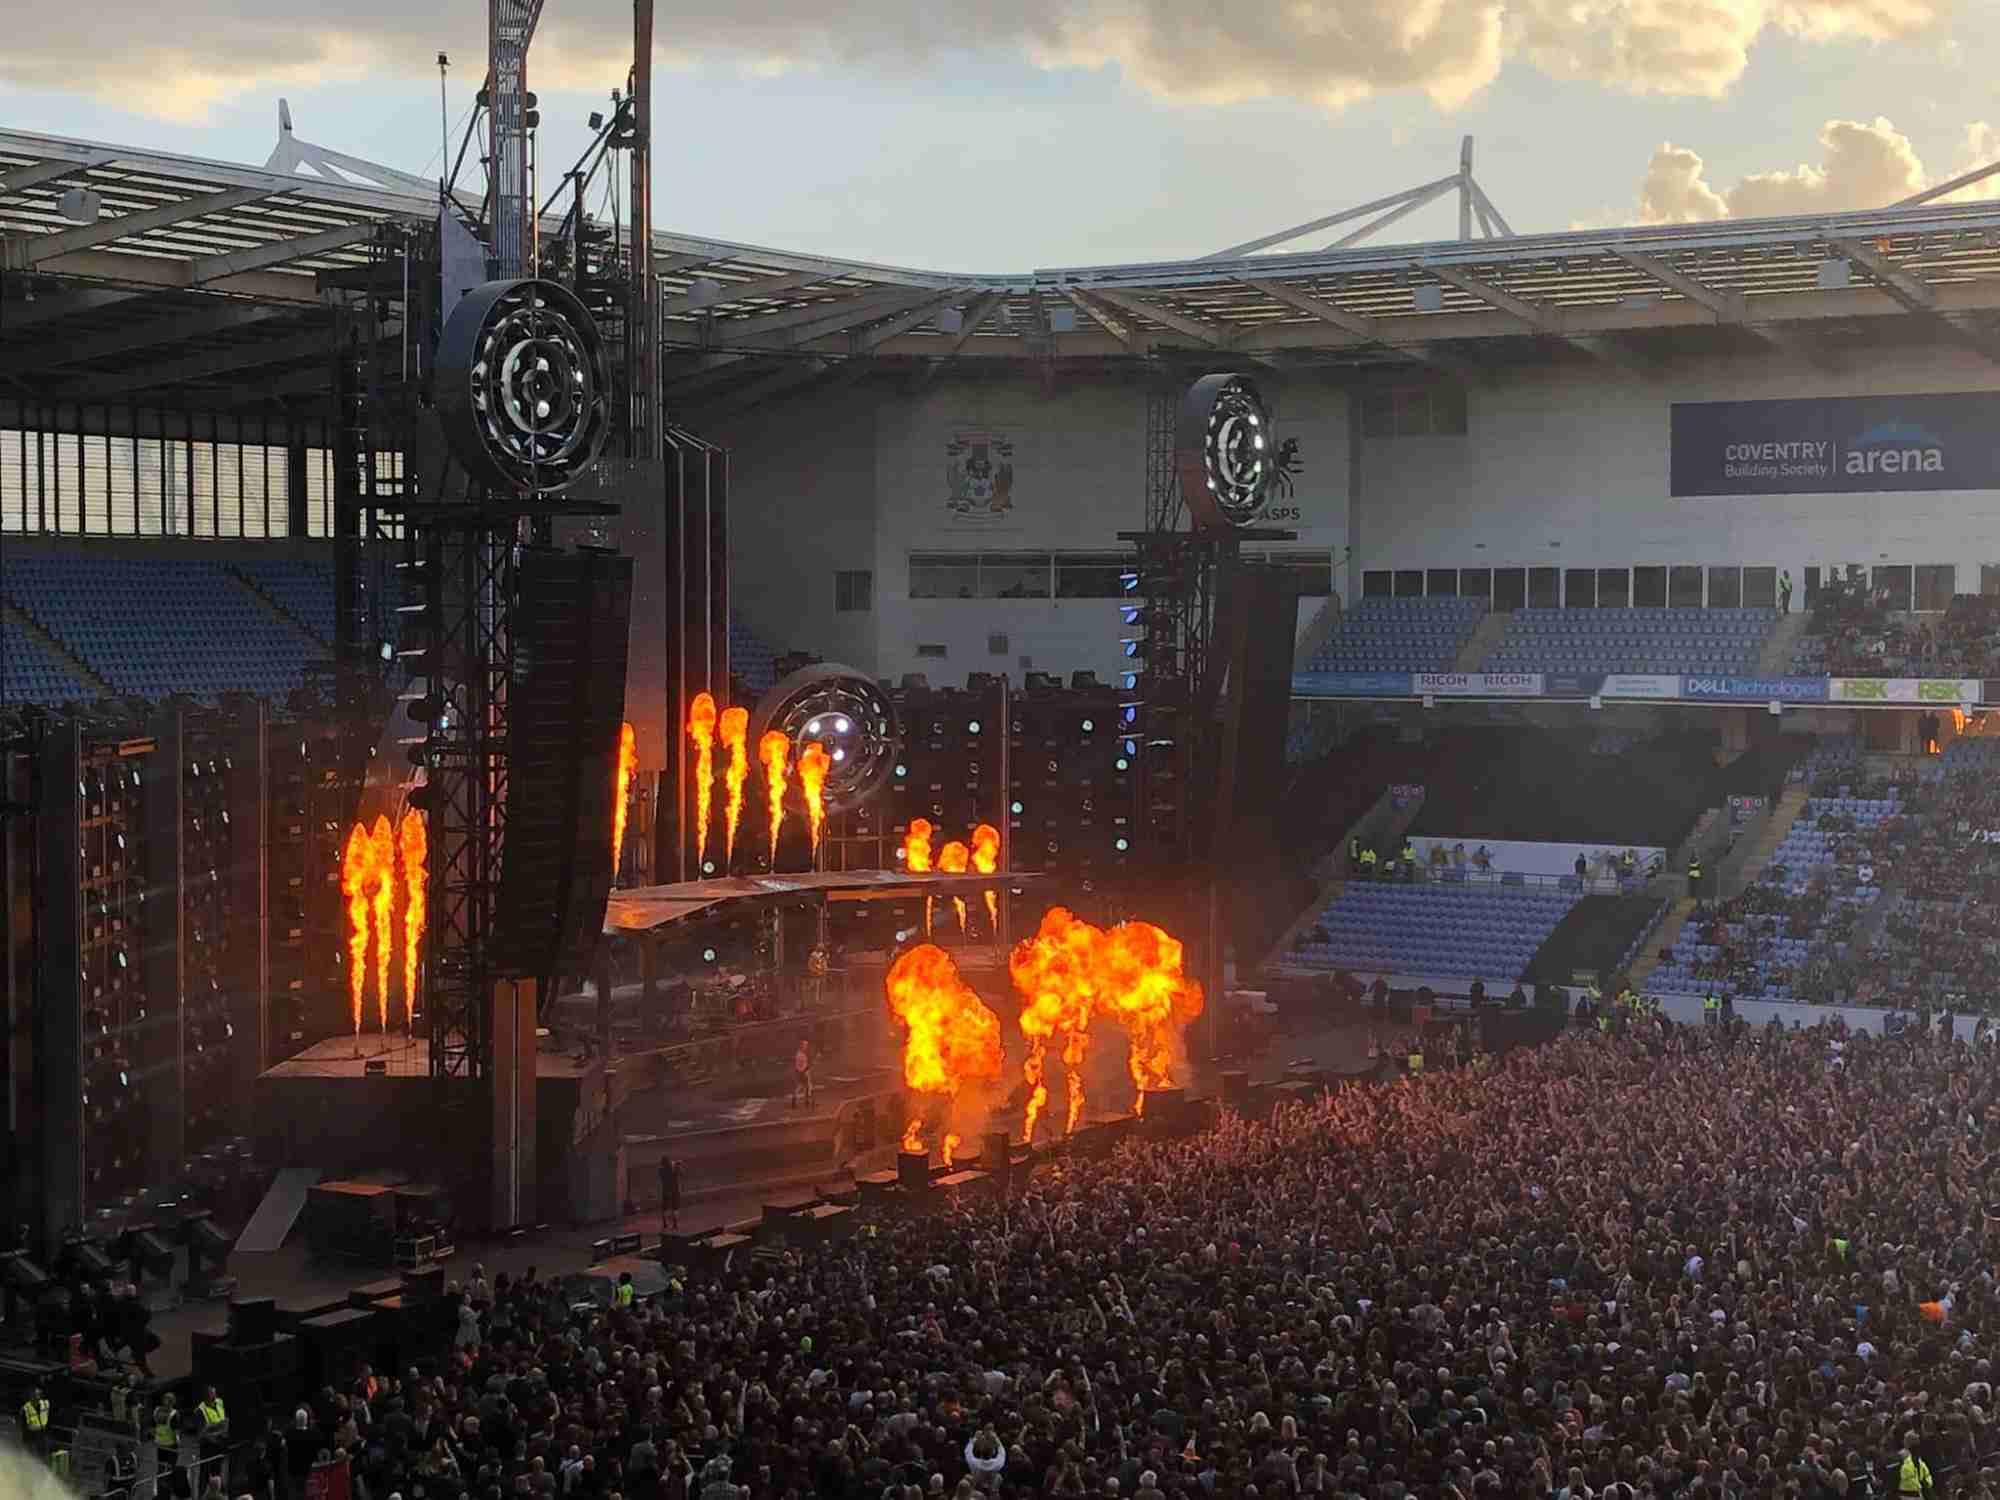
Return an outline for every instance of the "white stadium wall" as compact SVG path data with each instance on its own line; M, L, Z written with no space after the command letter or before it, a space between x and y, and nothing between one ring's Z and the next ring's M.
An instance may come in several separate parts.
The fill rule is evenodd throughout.
M1672 403L2000 391L2000 367L1953 349L1870 348L1836 356L1834 371L1777 359L1688 362L1649 382L1608 366L1566 366L1519 372L1468 389L1466 435L1362 439L1348 588L1359 589L1362 570L1464 567L1610 567L1670 564L1773 566L1800 574L1812 565L1957 564L1957 592L1978 592L1980 563L2000 563L2000 491L1963 491L1671 498L1669 424Z
M1032 380L941 382L914 396L853 391L825 402L789 402L713 428L706 434L732 448L731 552L738 613L776 649L804 648L891 678L923 671L935 685L959 683L972 671L1010 672L1018 684L1025 666L1062 675L1088 668L1109 682L1120 667L1118 605L1110 598L911 598L910 555L1114 554L1127 549L1117 535L1144 525L1146 396L1138 383L1062 383L1051 396ZM1283 436L1300 439L1304 469L1293 496L1277 503L1301 514L1272 521L1299 536L1274 550L1338 557L1345 542L1348 477L1345 392L1323 385L1287 387L1265 381ZM835 609L835 573L872 569L872 611L844 613ZM976 493L953 492L952 459L980 444L994 474Z

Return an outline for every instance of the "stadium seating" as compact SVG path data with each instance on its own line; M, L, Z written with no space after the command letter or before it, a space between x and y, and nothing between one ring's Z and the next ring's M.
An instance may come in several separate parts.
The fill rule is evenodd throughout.
M1581 894L1558 884L1474 886L1449 883L1407 885L1352 881L1320 912L1295 945L1289 961L1302 967L1510 981L1526 969L1531 958Z
M1312 672L1447 671L1477 627L1486 605L1481 599L1435 598L1368 598L1344 613L1334 631L1306 668Z
M307 663L325 655L322 647L278 618L219 565L195 560L10 553L0 566L0 593L120 694L157 699L178 693L204 697L230 691L278 697L300 686Z
M255 587L325 643L332 644L336 631L332 559L273 558L231 562L231 570Z
M1491 672L1711 673L1752 674L1778 615L1771 609L1636 608L1632 609L1525 609L1514 612L1498 649L1485 660L1484 669Z
M1834 927L1850 927L1854 908L1866 907L1880 898L1889 870L1875 867L1871 882L1847 881L1838 875L1834 855L1840 833L1866 833L1902 810L1898 798L1813 797L1773 852L1761 883L1770 892L1769 911L1748 913L1726 924L1731 945L1757 976L1748 997L1788 1001L1798 999L1793 986L1817 951L1831 944L1844 951L1845 943L1833 940ZM1654 971L1649 987L1662 993L1701 993L1713 986L1744 996L1747 988L1740 978L1726 982L1700 968L1719 959L1720 946L1704 941L1703 923L1690 919L1673 948L1670 960ZM1812 908L1799 900L1820 879L1828 882L1826 903L1802 933L1792 915ZM1839 820L1838 832L1819 826L1826 820Z
M29 703L55 705L97 697L97 691L80 680L39 641L10 619L0 620L0 666L4 666L4 675L0 675L0 702L11 704Z
M761 695L777 681L774 666L775 652L732 610L730 618L730 668L753 696Z

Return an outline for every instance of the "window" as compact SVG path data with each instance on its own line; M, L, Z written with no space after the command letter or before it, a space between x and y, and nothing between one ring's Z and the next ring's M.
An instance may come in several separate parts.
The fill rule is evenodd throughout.
M1316 551L1295 553L1273 552L1265 560L1268 565L1283 568L1294 577L1300 598L1329 597L1334 591L1332 558L1330 552Z
M1052 559L1048 554L1020 555L995 554L980 557L978 573L978 597L992 599L1045 599L1050 597Z
M835 607L837 612L868 612L872 610L872 570L838 570L835 576Z
M1459 592L1463 598L1491 599L1493 585L1492 570L1485 568L1468 568L1459 570Z
M1564 571L1564 605L1568 608L1596 608L1598 603L1596 570L1585 568L1573 568Z
M1668 606L1675 608L1699 608L1703 603L1703 570L1700 566L1688 565L1675 565L1669 570L1668 587Z
M1604 568L1597 571L1597 595L1599 608L1624 608L1630 605L1630 575L1628 570L1620 568Z
M909 595L912 599L977 598L979 561L976 555L913 555L910 559L910 576Z
M1526 570L1521 568L1505 568L1493 570L1493 608L1504 611L1511 611L1526 607Z
M1361 405L1364 437L1385 439L1425 436L1464 436L1467 431L1467 402L1464 388L1451 382L1431 386L1378 389L1365 394Z
M1906 611L1912 608L1913 570L1909 565L1876 566L1872 571L1871 587L1879 593L1886 591L1886 607L1891 610Z
M1955 565L1919 565L1915 570L1915 608L1920 611L1943 611L1949 607L1955 588Z
M1363 596L1367 598L1386 598L1392 596L1392 574L1386 570L1368 570L1363 573Z
M1552 566L1539 566L1528 569L1527 589L1529 608L1555 608L1560 606L1560 570Z
M1117 554L1059 554L1055 555L1055 585L1057 598L1115 598L1123 596L1118 576L1131 565L1131 558Z
M1638 608L1660 608L1665 606L1667 601L1667 569L1659 566L1634 567L1632 574L1632 606Z
M1424 590L1424 575L1422 570L1414 569L1400 569L1394 573L1394 591L1396 598L1421 597Z
M1426 584L1426 594L1432 596L1455 596L1458 592L1458 579L1456 569L1427 569Z
M1742 569L1735 567L1715 566L1708 569L1708 605L1712 608L1740 608L1742 603Z
M1767 567L1747 567L1743 570L1742 601L1744 607L1759 608L1775 608L1777 601L1777 568Z

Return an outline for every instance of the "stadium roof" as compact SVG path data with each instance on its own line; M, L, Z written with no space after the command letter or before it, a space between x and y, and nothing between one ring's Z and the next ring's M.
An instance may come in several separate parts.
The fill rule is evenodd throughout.
M928 377L950 360L972 369L1009 361L1090 371L1174 361L1336 371L1445 369L1477 378L1496 366L1600 359L1644 377L1675 357L1779 346L1837 366L1844 347L1947 340L2000 360L2000 202L1924 202L1854 213L1514 236L1471 181L1466 173L1204 259L1002 273L945 273L817 256L670 232L656 235L671 406L743 406L882 368ZM326 395L326 274L361 264L376 224L434 217L438 190L422 180L298 141L286 119L270 162L254 166L0 129L0 257L9 303L0 313L0 369L21 394L58 401L147 401L171 389L178 401L233 406ZM1486 237L1403 245L1372 243L1285 254L1258 251L1389 203L1382 224L1460 183ZM66 217L63 196L81 188L96 196L94 220Z

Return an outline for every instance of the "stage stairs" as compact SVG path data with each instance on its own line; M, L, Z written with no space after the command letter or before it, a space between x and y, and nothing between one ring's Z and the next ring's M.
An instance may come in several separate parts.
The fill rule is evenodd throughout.
M279 1171L272 1185L238 1238L233 1251L247 1253L270 1253L279 1250L299 1218L307 1200L309 1189L320 1181L323 1174L320 1168L284 1168Z

